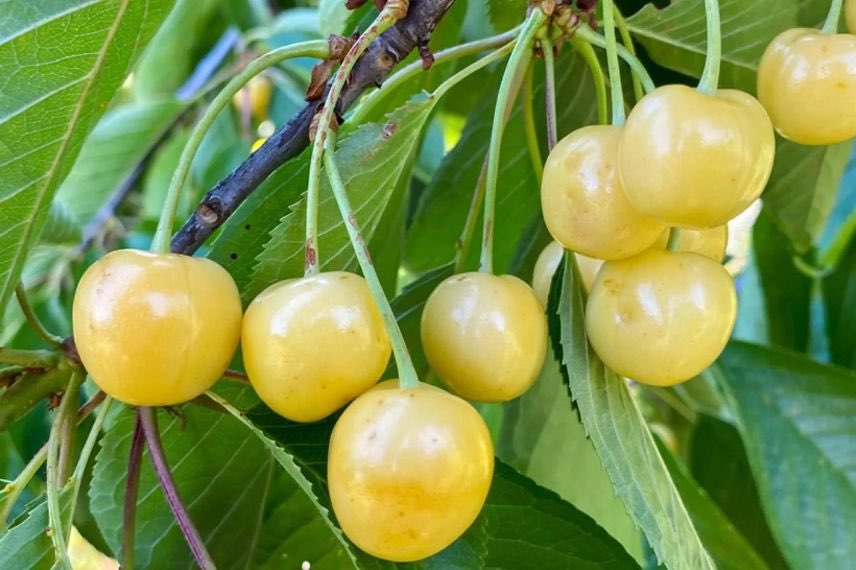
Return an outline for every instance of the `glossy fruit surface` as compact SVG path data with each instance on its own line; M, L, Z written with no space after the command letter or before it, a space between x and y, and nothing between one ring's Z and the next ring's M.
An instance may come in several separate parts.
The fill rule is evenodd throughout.
M669 85L658 88L644 97L628 115L619 149L619 170L626 195L633 206L643 214L659 220L666 225L693 228L707 228L723 224L747 208L762 192L771 172L775 151L775 139L771 123L762 105L748 94L733 90L720 90L713 97L686 86Z
M328 272L309 277L280 282L263 291L249 306L243 321L242 346L245 368L252 384L261 399L277 413L293 421L306 422L319 420L331 414L373 386L383 374L391 353L390 343L379 311L364 279L356 274L345 272Z
M127 404L149 406L174 405L188 401L205 392L221 377L231 360L240 338L241 318L241 303L236 285L226 270L210 260L174 254L159 254L133 250L118 250L108 254L88 268L79 282L73 301L73 327L76 346L84 365L96 384L109 395Z
M474 272L455 275L445 280L433 291L425 305L421 325L421 336L424 350L431 368L453 391L466 398L487 402L507 401L521 395L533 384L542 366L547 346L547 326L544 309L529 286L514 276L499 276Z
M714 362L728 341L736 319L736 295L732 279L722 266L708 258L694 253L674 253L652 249L634 257L604 264L588 298L586 314L586 328L591 345L606 365L618 373L642 383L660 386L674 385L692 378Z
M728 228L727 224L711 228L699 230L687 229L681 229L678 251L697 253L721 263L725 257L728 240ZM655 247L659 249L666 249L670 232L666 230L657 240Z
M804 145L827 145L845 141L856 135L856 36L848 34L824 34L814 29L797 28L783 32L769 44L760 62L758 73L758 93L760 101L766 108L775 127L782 136Z
M566 248L584 255L601 259L618 259L639 253L653 244L664 228L662 224L642 214L631 205L624 193L617 169L618 151L622 128L613 126L588 126L575 131L558 142L545 163L541 191L542 212L546 225L552 236Z
M399 389L396 381L387 381L358 397L345 411L336 423L330 442L328 461L328 485L334 511L343 531L360 548L375 557L400 562L421 560L442 550L466 531L480 513L490 486L494 463L493 447L488 429L478 412L464 400L437 388L424 384L415 389Z
M554 241L547 245L538 258L534 267L532 285L533 290L542 305L546 308L553 277L563 257L565 250L558 242ZM586 291L590 290L597 274L604 261L577 254L574 254Z

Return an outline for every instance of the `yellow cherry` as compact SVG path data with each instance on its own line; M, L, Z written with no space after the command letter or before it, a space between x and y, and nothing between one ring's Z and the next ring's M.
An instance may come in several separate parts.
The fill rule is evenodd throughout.
M711 96L682 85L669 85L658 88L644 97L628 115L619 150L619 169L625 193L633 206L642 213L670 226L693 228L706 228L723 224L744 210L761 194L771 173L775 151L775 138L771 123L762 105L748 94L734 90L721 90Z
M669 386L691 379L713 363L727 343L736 319L736 295L732 278L720 264L706 257L693 253L676 253L652 249L631 258L604 263L588 299L586 313L586 329L590 343L603 362L615 372L642 383L660 386Z
M276 284L263 291L248 307L243 321L242 346L244 365L251 383L261 399L275 412L290 420L301 422L317 421L331 414L370 388L379 380L387 365L391 350L389 340L379 311L364 279L356 274L345 272L328 272L305 278L287 280Z
M856 136L856 36L848 34L826 34L814 29L797 28L788 30L779 35L769 44L761 60L758 71L758 97L768 112L775 128L781 135L797 143L807 145L828 145L844 141Z
M431 368L453 391L466 398L486 402L506 401L520 396L534 383L542 366L547 346L547 325L543 307L529 285L512 275L498 276L484 273L465 273L447 278L432 292L424 308L421 325L421 338L426 357Z
M533 290L542 305L546 308L553 277L564 254L565 250L558 242L554 241L547 245L538 258L534 267L532 285ZM581 276L585 290L590 290L598 272L604 261L574 253Z
M127 404L143 406L163 406L184 403L204 393L222 376L232 358L240 338L241 304L237 287L228 272L210 260L175 254L161 254L132 250L119 250L110 253L87 269L79 282L73 301L73 326L75 343L83 364L95 383L107 394Z
M698 230L688 229L681 229L678 251L697 253L703 255L720 263L724 260L728 241L728 228L727 224L711 228ZM659 249L666 249L670 230L666 230L658 239L654 246Z
M488 494L494 466L493 447L488 429L478 412L464 400L424 383L414 389L400 389L397 381L386 381L360 396L346 409L334 427L328 454L328 486L335 515L346 536L360 548L375 557L397 562L409 562L424 559L446 548L466 531L476 519Z
M542 211L545 222L552 236L566 248L590 257L601 259L618 259L639 253L653 244L664 228L663 224L641 213L632 206L625 195L617 169L618 151L622 128L614 126L590 126L578 129L558 142L550 154L545 164L541 190Z
M240 110L244 108L245 101L248 101L251 115L257 122L261 122L268 118L268 111L273 90L270 80L263 76L257 75L251 79L244 87L233 96L232 102L236 109Z

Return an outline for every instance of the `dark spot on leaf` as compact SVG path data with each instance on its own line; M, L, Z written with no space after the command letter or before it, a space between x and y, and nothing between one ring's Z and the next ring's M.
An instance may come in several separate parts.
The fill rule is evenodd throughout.
M389 120L384 126L382 130L382 136L384 140L388 139L396 132L397 126L395 122Z
M235 253L231 253L229 257L230 257L231 260L236 260L238 257L239 256Z

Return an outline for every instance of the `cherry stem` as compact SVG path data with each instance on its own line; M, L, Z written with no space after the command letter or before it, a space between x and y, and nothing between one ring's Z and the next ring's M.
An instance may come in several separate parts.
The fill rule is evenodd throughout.
M825 34L832 34L837 33L843 4L843 0L832 0L828 14L822 28L822 32Z
M63 485L68 478L71 459L74 449L74 438L77 425L77 420L76 408L79 403L79 388L83 378L82 372L75 371L71 374L69 384L63 396L61 408L69 407L62 415L63 421L59 429L60 443L56 474L59 482Z
M713 95L717 89L720 71L721 61L721 33L720 14L718 0L705 0L705 5L707 36L707 54L704 68L697 90L708 95Z
M624 17L618 7L614 5L614 14L616 25L625 48L630 56L636 57L636 53L632 38ZM634 69L631 77L635 100L638 101L643 97L644 93L640 76ZM618 54L621 56L620 49ZM647 77L647 70L645 74Z
M535 173L539 186L543 175L543 161L539 144L534 114L533 79L534 69L530 66L524 82L523 111L524 127L528 151L532 164L533 172ZM548 112L547 122L550 123L551 119ZM549 126L548 128L548 139L549 137Z
M168 254L170 250L170 239L181 192L187 180L192 162L203 140L221 111L229 105L233 97L254 77L263 71L285 60L301 57L309 57L323 59L329 56L329 46L327 40L314 40L291 45L273 50L253 60L237 75L229 81L215 97L194 128L182 152L179 163L171 180L152 245L151 250Z
M0 512L0 530L5 530L9 516L21 494L26 488L47 459L50 445L50 441L37 451L15 480L5 486L4 490L7 494L6 499ZM77 425L81 424L104 399L103 397L97 400L99 394L105 394L100 392L78 410L77 419ZM103 423L103 417L109 404L109 399L97 416L90 433L98 434ZM78 477L79 465L75 472L74 479L77 486L82 480L82 473ZM90 456L84 445L84 450L81 454L81 458Z
M348 118L348 123L361 124L368 120L378 106L393 91L415 77L425 72L422 62L418 60L404 67L386 80L383 84L383 89L379 89L367 95L361 103ZM519 32L519 26L502 34L458 45L435 53L432 68L438 65L489 50L500 48L514 41Z
M123 530L122 553L123 557L122 570L133 570L135 553L135 526L137 501L141 468L141 463L145 440L142 425L138 410L137 412L131 446L129 454L127 479L125 493L125 499L123 513Z
M154 409L149 407L138 407L138 413L156 475L165 497L197 563L202 570L215 570L215 565L211 558L180 497L177 487L170 471L160 438Z
M558 142L557 127L556 96L555 61L552 42L546 37L540 40L545 64L545 115L547 127L547 134L548 150L552 150Z
M318 217L321 171L326 139L330 136L331 125L339 98L354 66L373 40L397 22L401 15L399 6L393 7L394 2L389 2L365 32L357 39L343 59L328 89L325 100L317 117L316 130L312 144L306 202L305 255L305 276L316 275L320 269L318 246Z
M456 244L457 248L454 265L454 273L461 273L465 268L468 254L477 223L480 210L483 203L486 187L487 155L485 155L475 189L473 193L464 226L461 235Z
M608 71L610 84L612 111L612 124L618 126L623 125L625 121L624 96L622 87L620 66L618 60L614 13L614 0L604 0L603 5L604 33L606 41L606 50Z
M572 45L577 52L587 64L592 75L597 101L598 118L599 124L606 125L609 120L608 115L609 109L605 75L600 60L594 50L591 42L580 34L581 26L571 38ZM599 34L591 33L600 37Z
M640 60L632 53L628 49L621 45L616 45L616 49L618 54L631 69L633 76L637 78L641 82L643 89L647 94L653 91L656 87L650 75ZM588 42L601 48L606 48L606 39L600 34L596 32L586 25L580 25L572 38L577 38Z
M334 142L334 134L327 139L328 148L324 156L324 165L333 193L349 235L354 251L363 274L380 312L391 343L399 375L399 386L407 390L419 387L419 379L396 318L377 275L366 243L362 235L354 212L350 204L345 186L338 168L333 150Z
M673 226L670 230L666 249L671 252L679 251L681 235L681 229Z
M47 505L51 540L57 565L61 568L72 569L68 554L67 542L70 531L70 523L67 530L62 517L62 509L60 503L60 493L66 482L66 478L61 461L63 444L71 443L64 436L72 413L76 408L71 404L77 397L81 376L75 372L70 375L67 387L51 427L48 445L46 474L47 478Z
M23 284L19 283L16 287L15 294L18 302L27 322L36 334L51 346L57 348L62 345L63 339L60 337L49 332L39 319L28 299Z
M501 80L494 113L488 155L483 225L482 245L479 271L493 273L493 239L494 235L496 195L499 171L500 148L506 122L511 110L512 104L517 92L516 84L521 80L521 71L526 69L530 60L532 47L536 36L546 19L545 14L539 9L534 9L524 23L510 56Z

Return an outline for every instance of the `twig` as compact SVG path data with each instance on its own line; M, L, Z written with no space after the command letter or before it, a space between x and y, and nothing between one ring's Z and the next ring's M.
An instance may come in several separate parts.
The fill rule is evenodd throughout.
M317 100L309 103L240 165L208 192L190 218L172 240L172 251L187 254L195 252L202 244L273 171L306 148L311 124L323 100ZM455 1L453 0L411 0L408 14L373 42L355 66L339 99L336 111L339 116L370 86L379 86L399 62L420 45L426 45L436 25Z
M123 561L122 566L123 570L133 570L134 564L134 554L136 510L141 468L141 462L144 445L144 434L138 409L136 418L132 441L129 455L128 470L123 513L123 532L122 551Z
M160 438L154 409L149 407L138 407L138 413L155 472L166 499L196 561L202 570L214 570L215 566L212 560L179 495L177 487L170 471Z

